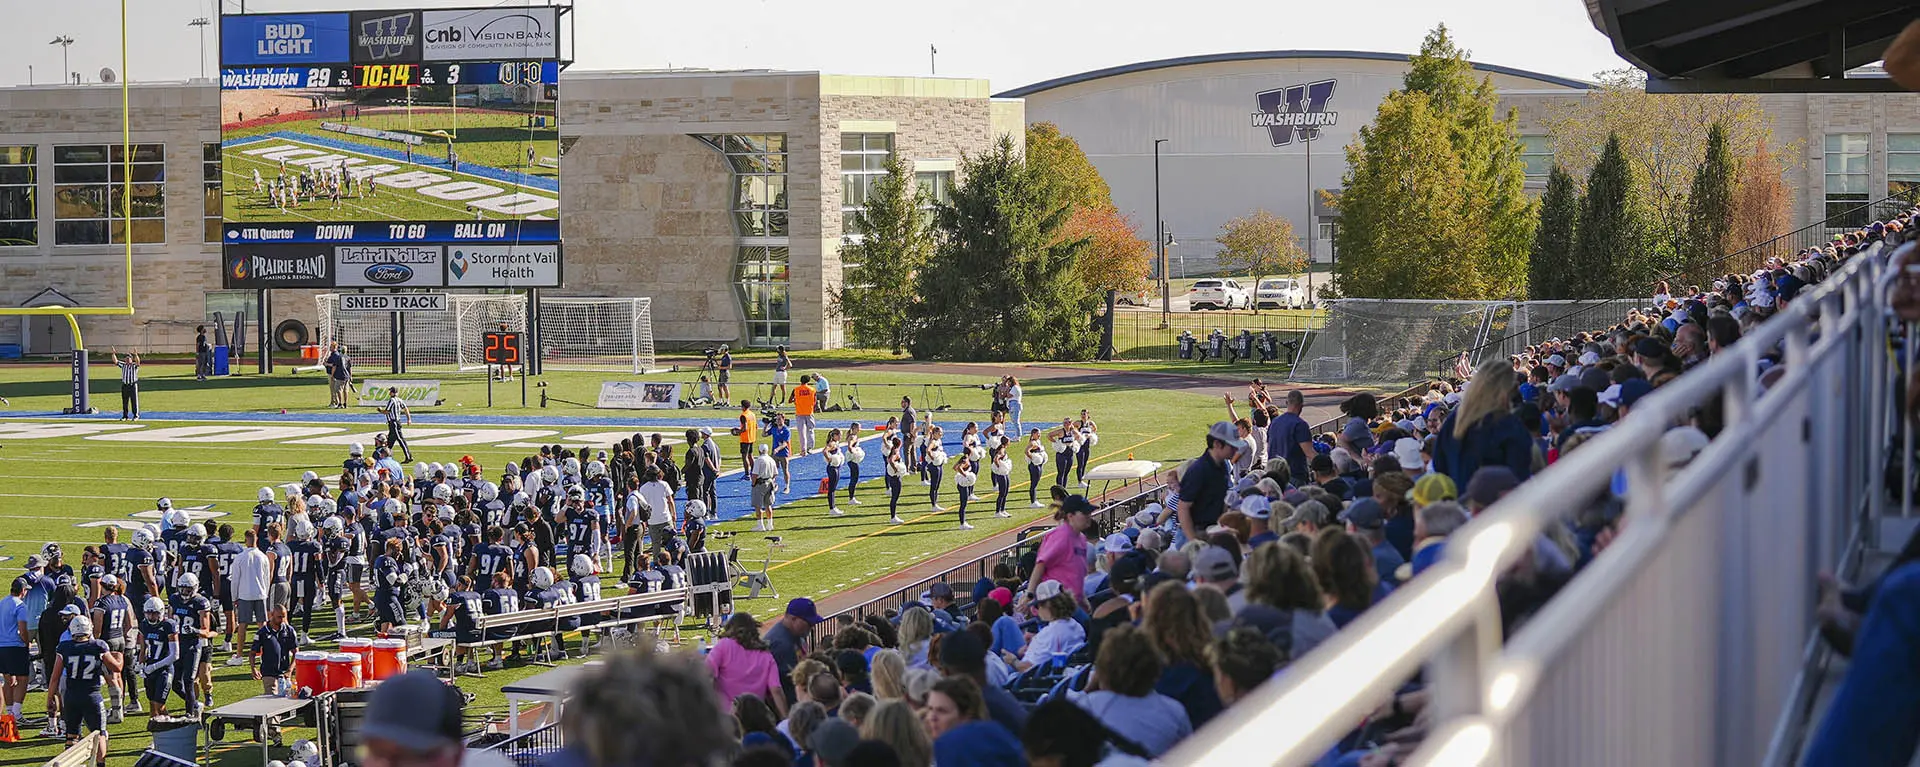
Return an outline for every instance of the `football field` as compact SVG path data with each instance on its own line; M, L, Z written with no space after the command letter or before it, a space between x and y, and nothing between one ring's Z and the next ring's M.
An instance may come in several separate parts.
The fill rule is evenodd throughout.
M207 524L246 527L257 488L296 482L305 470L336 477L349 442L369 443L382 428L370 409L325 410L324 382L316 376L251 376L196 382L185 365L150 364L143 369L143 421L119 422L116 371L96 367L95 403L104 413L90 418L50 416L64 401L64 367L0 366L0 394L12 402L0 412L0 498L0 569L17 573L25 557L48 542L59 542L75 562L82 546L101 542L104 527L130 528L155 518L155 500L163 495ZM443 386L447 406L421 409L409 436L417 461L450 462L469 455L495 480L502 464L535 453L539 444L604 445L633 433L659 433L676 443L688 427L709 426L726 455L718 488L723 521L714 529L737 534L741 561L756 570L766 565L780 596L738 601L737 609L767 616L797 595L824 600L988 536L1045 521L1046 510L1028 508L1026 470L1016 465L1008 519L994 519L990 487L968 509L973 531L958 530L951 479L940 498L947 511L932 512L925 487L909 477L899 506L905 525L888 525L878 449L869 440L858 506L839 500L845 516L830 516L818 486L826 470L820 455L794 459L792 492L780 495L776 519L784 547L776 550L741 517L749 504L730 427L734 410L609 411L559 403L547 409L518 407L517 384L496 386L497 409L484 408L484 381L448 379ZM1133 458L1171 461L1193 452L1198 425L1220 418L1218 396L1036 380L1027 383L1028 413L1038 427L1089 406L1100 421L1102 438L1091 463ZM547 669L509 661L507 669L459 680L461 688L478 696L469 714L504 712L500 685ZM891 382L971 383L980 377L899 373L873 366L832 371L835 384ZM606 374L559 373L545 376L551 396L584 403ZM255 693L257 683L216 653L216 705ZM0 765L39 763L59 749L53 741L41 739L0 750ZM144 719L133 717L113 729L115 762L145 746ZM258 747L230 733L212 763L257 765ZM822 413L819 431L860 420L869 430L893 411ZM950 454L957 454L961 426L985 414L948 411L931 415L947 430ZM1110 402L1145 395L1156 405L1122 411ZM315 634L333 631L332 612L315 615ZM708 550L725 550L729 541L713 539ZM293 728L286 743L309 734ZM39 711L38 693L26 708ZM365 625L348 630L367 636Z
M225 126L222 145L223 217L228 222L502 220L558 217L559 191L557 130L550 118L525 113L474 109L453 110L445 107L384 107L358 111L329 110L276 116ZM324 192L289 202L270 195L273 179L298 177L305 173L342 171L354 181L337 202Z

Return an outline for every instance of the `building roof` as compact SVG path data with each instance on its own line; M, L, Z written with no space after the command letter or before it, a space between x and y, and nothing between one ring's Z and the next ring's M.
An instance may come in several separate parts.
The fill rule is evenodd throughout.
M1109 77L1155 70L1214 63L1274 59L1355 59L1406 62L1411 58L1407 54L1379 52L1336 50L1275 50L1216 53L1147 61L1094 70L1047 80L999 93L997 97L1022 98L1052 89ZM1474 68L1481 71L1537 80L1551 85L1584 90L1592 87L1591 83L1578 80L1491 64L1470 62Z

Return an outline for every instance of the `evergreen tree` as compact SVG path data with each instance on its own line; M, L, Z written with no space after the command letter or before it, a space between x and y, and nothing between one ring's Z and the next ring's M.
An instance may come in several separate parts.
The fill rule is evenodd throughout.
M1684 270L1696 264L1704 274L1687 272L1686 276L1694 281L1709 282L1719 265L1706 266L1731 252L1735 213L1736 185L1739 172L1738 164L1728 146L1727 129L1717 121L1710 127L1705 158L1696 169L1689 192L1685 234L1676 269Z
M967 360L1084 360L1093 357L1099 340L1092 323L1096 297L1075 272L1081 250L1088 246L1086 239L1067 239L1061 235L1072 208L1019 153L1009 137L1003 136L989 152L961 160L961 180L952 191L950 203L938 207L934 215L940 235L932 260L918 274L918 298L910 309L918 330L909 347L916 358Z
M1516 297L1526 290L1528 255L1533 243L1536 214L1525 192L1516 114L1498 115L1498 99L1489 78L1476 78L1464 55L1441 25L1428 35L1419 54L1412 57L1403 88L1384 99L1374 121L1348 149L1349 171L1338 205L1342 221L1335 239L1340 256L1337 287L1342 295L1393 298L1490 299ZM1430 261L1438 253L1449 254L1438 272ZM1424 227L1408 225L1409 215L1422 219ZM1410 153L1408 141L1417 142L1424 149Z
M1623 153L1617 136L1611 135L1589 175L1574 238L1573 257L1566 273L1568 298L1616 298L1642 293L1650 280L1651 271L1646 252L1644 215L1634 176Z
M1529 263L1529 297L1536 300L1567 299L1568 277L1581 202L1573 177L1556 163L1551 169L1546 190L1540 201L1538 224Z
M853 266L843 271L843 283L832 296L834 314L847 322L848 335L856 345L869 348L885 348L900 354L911 341L913 327L909 311L916 300L915 274L927 263L935 247L930 213L923 206L926 201L905 161L896 153L887 161L886 174L877 180L869 192L865 209L856 213L848 231L863 233L850 239L841 249L842 263Z
M1372 124L1361 128L1358 140L1347 148L1349 169L1338 204L1342 221L1336 232L1337 259L1336 285L1342 297L1434 299L1483 297L1475 261L1462 257L1485 247L1484 230L1477 229L1469 216L1465 172L1451 145L1447 121L1429 107L1430 99L1421 93L1392 92L1383 101Z

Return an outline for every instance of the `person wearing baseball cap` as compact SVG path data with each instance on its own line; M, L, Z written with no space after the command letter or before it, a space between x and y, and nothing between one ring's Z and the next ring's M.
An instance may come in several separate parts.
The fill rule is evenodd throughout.
M1225 510L1226 495L1231 483L1231 461L1237 453L1248 448L1248 443L1239 437L1237 428L1229 422L1220 421L1211 426L1205 439L1206 448L1202 455L1190 461L1181 479L1178 496L1180 500L1177 512L1179 536L1174 543L1178 546L1191 539L1200 539L1203 531L1214 524Z
M1301 502L1293 505L1290 515L1285 517L1280 527L1287 532L1298 532L1311 536L1329 524L1331 519L1331 512L1322 500L1304 497Z
M1210 545L1196 556L1192 569L1194 580L1198 585L1213 588L1225 594L1231 610L1237 611L1246 605L1245 593L1239 581L1238 565L1234 561L1232 554L1225 549Z
M1028 594L1037 594L1039 585L1048 580L1056 581L1078 602L1085 604L1086 570L1090 548L1086 532L1092 528L1093 505L1082 495L1071 495L1062 500L1058 518L1059 524L1043 535L1028 584ZM1036 603L1041 598L1034 596Z
M1098 570L1085 576L1085 593L1095 595L1109 587L1109 578L1112 567L1121 558L1135 551L1135 541L1124 533L1116 532L1103 539L1099 545L1100 558Z
M1243 499L1239 509L1249 522L1249 532L1247 542L1248 549L1255 548L1264 543L1278 541L1279 537L1272 529L1270 522L1275 512L1285 515L1291 514L1292 508L1283 501L1278 503L1278 510L1274 501L1263 495L1254 495Z
M1385 511L1376 500L1370 497L1358 499L1338 518L1347 525L1349 534L1360 536L1371 550L1380 581L1389 585L1398 585L1397 568L1407 560L1392 543L1388 541L1385 533L1386 519Z
M790 600L783 615L773 622L763 637L776 661L784 691L789 700L796 700L791 675L813 626L825 620L818 612L812 599L802 597Z

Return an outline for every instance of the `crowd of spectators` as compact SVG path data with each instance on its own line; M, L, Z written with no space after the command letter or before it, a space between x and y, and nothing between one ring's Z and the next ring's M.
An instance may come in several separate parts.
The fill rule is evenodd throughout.
M772 621L735 613L702 665L683 655L644 653L612 659L568 709L569 764L689 764L729 758L735 765L1135 765L1161 756L1440 560L1453 534L1520 484L1610 429L1659 387L1716 356L1870 245L1914 226L1918 210L1755 271L1716 278L1710 286L1669 288L1617 326L1543 342L1402 399L1357 395L1340 406L1346 418L1336 433L1314 436L1301 418L1299 392L1272 397L1257 381L1244 400L1228 397L1229 418L1208 428L1199 455L1174 470L1161 496L1130 517L1101 524L1087 498L1056 491L1053 527L1032 552L971 585L937 583L918 600L883 615L822 617L809 599L795 599ZM1623 478L1567 507L1496 586L1503 629L1514 633L1607 546L1623 524ZM1427 731L1425 690L1412 680L1322 758L1324 765L1394 765L1410 756ZM1911 654L1910 623L1875 624L1882 602L1920 587L1919 562L1860 590L1838 585L1822 614L1855 652ZM1722 430L1720 408L1710 403L1671 424L1657 447L1660 469L1682 469ZM1770 387L1786 371L1783 349L1757 355L1759 384ZM630 717L600 696L635 696L646 700ZM1920 283L1909 306L1920 319ZM1920 717L1920 705L1893 709ZM1907 727L1908 751L1920 727Z

